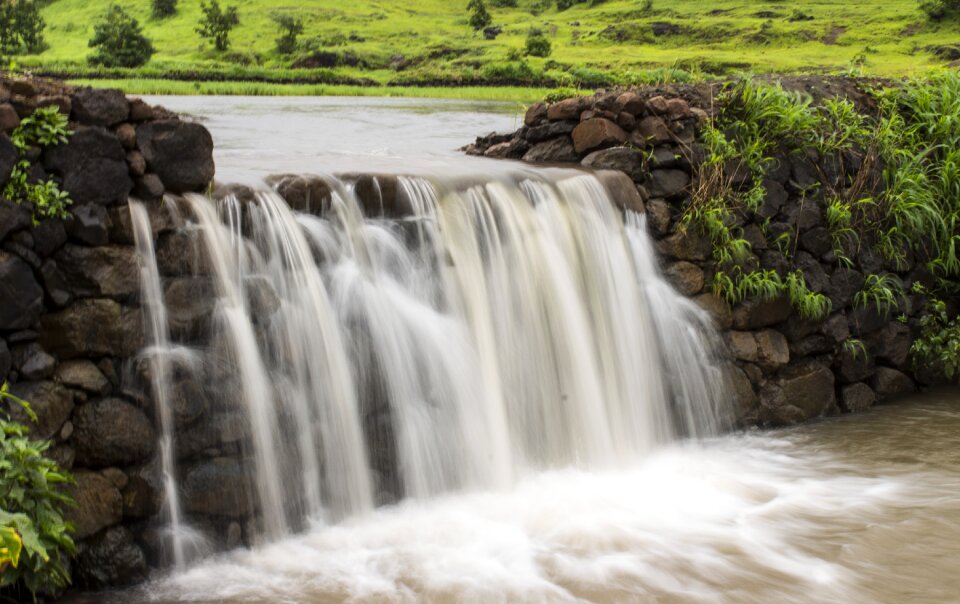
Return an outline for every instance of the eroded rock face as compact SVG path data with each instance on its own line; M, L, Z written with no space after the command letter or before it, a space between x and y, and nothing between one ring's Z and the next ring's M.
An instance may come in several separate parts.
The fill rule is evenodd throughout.
M72 440L76 453L77 462L88 467L122 466L140 462L148 459L155 449L156 439L152 423L142 411L129 403L117 398L108 398L92 403L88 403L77 408L73 414L74 431Z
M178 194L193 191L203 191L213 179L215 169L212 155L213 143L209 132L201 125L172 119L149 122L137 126L137 143L147 163L147 170L159 176L167 190Z

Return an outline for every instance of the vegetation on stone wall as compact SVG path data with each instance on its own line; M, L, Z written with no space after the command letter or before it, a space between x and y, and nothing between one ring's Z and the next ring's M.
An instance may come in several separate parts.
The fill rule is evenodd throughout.
M54 105L37 109L29 116L23 119L11 134L10 139L20 155L19 161L15 164L8 181L3 190L3 194L6 199L20 203L32 204L34 224L45 218L68 218L67 208L71 203L68 193L62 190L55 179L48 177L44 178L31 175L34 164L30 157L33 150L46 148L67 142L70 133L66 116L59 112L59 107Z

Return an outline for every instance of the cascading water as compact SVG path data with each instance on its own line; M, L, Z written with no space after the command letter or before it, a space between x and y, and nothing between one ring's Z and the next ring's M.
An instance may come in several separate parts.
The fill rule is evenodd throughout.
M364 214L364 202L351 182L327 177L327 197L319 214L297 213L276 193L263 191L213 202L199 195L187 198L188 230L200 239L197 278L208 281L215 303L209 325L189 344L201 367L193 378L205 382L212 410L242 410L246 427L240 458L250 472L257 541L273 541L312 522L329 522L370 511L375 504L405 498L430 498L450 491L501 489L539 470L569 466L603 469L621 466L675 437L713 435L728 421L709 320L702 310L673 291L660 276L639 215L623 216L597 178L578 172L529 172L469 182L451 178L398 177L396 190L408 215L390 219ZM145 210L133 204L147 300L159 300L160 285ZM174 419L164 410L159 416L165 439L162 449L170 522L180 522L173 447ZM169 349L163 304L147 304L153 348ZM163 411L172 373L161 354L152 370L155 398Z

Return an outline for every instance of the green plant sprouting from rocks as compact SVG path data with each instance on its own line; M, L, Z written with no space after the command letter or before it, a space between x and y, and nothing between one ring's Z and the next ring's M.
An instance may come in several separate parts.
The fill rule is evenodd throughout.
M911 353L915 367L924 366L933 367L949 381L960 382L960 316L950 317L946 303L935 296L930 296L923 315L920 320L920 334L911 347ZM914 288L915 293L930 294L919 282Z
M71 203L68 193L60 189L59 184L51 178L44 180L33 180L30 175L32 163L27 157L33 147L47 148L66 142L71 133L68 128L67 118L60 113L57 105L39 108L21 122L11 135L11 139L18 152L20 158L14 166L3 192L4 197L18 203L30 203L33 207L32 217L35 224L45 218L68 218L67 208Z
M70 578L67 556L77 553L70 534L74 528L63 517L63 507L73 503L69 496L62 492L61 487L72 480L69 473L60 470L55 462L44 454L50 445L49 441L30 440L26 427L8 418L0 418L0 527L15 530L22 545L16 564L11 563L0 570L0 591L26 589L34 598L38 592L53 592L69 584ZM12 394L5 382L0 389L0 404L19 406L34 422L38 419L29 404Z

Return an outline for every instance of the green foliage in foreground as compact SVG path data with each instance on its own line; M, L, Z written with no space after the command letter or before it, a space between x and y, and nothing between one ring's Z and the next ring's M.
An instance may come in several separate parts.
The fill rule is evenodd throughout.
M94 35L89 42L89 46L95 49L95 53L89 56L88 60L91 64L109 67L138 67L146 63L155 51L150 40L145 37L138 21L117 5L112 5L103 17L95 26Z
M34 596L39 592L53 592L68 585L70 580L66 557L77 553L70 534L74 528L63 518L63 507L72 504L72 500L61 491L61 486L72 480L69 474L60 470L55 462L44 455L50 445L49 441L30 440L26 427L10 420L0 418L0 535L4 536L2 543L7 552L19 541L22 548L0 570L0 593L10 590L24 589ZM5 382L0 389L0 403L20 405L35 422L36 418L28 403L12 395ZM10 529L16 532L16 541L10 538Z
M42 218L58 218L65 219L69 217L67 208L72 203L67 192L60 189L56 181L50 178L44 181L34 181L29 175L32 163L25 157L30 148L35 146L43 148L54 146L66 142L71 133L68 128L67 118L60 113L57 106L48 106L37 110L21 122L11 135L11 140L20 154L21 158L14 167L3 192L4 198L20 203L30 203L33 208L33 222L37 225Z

